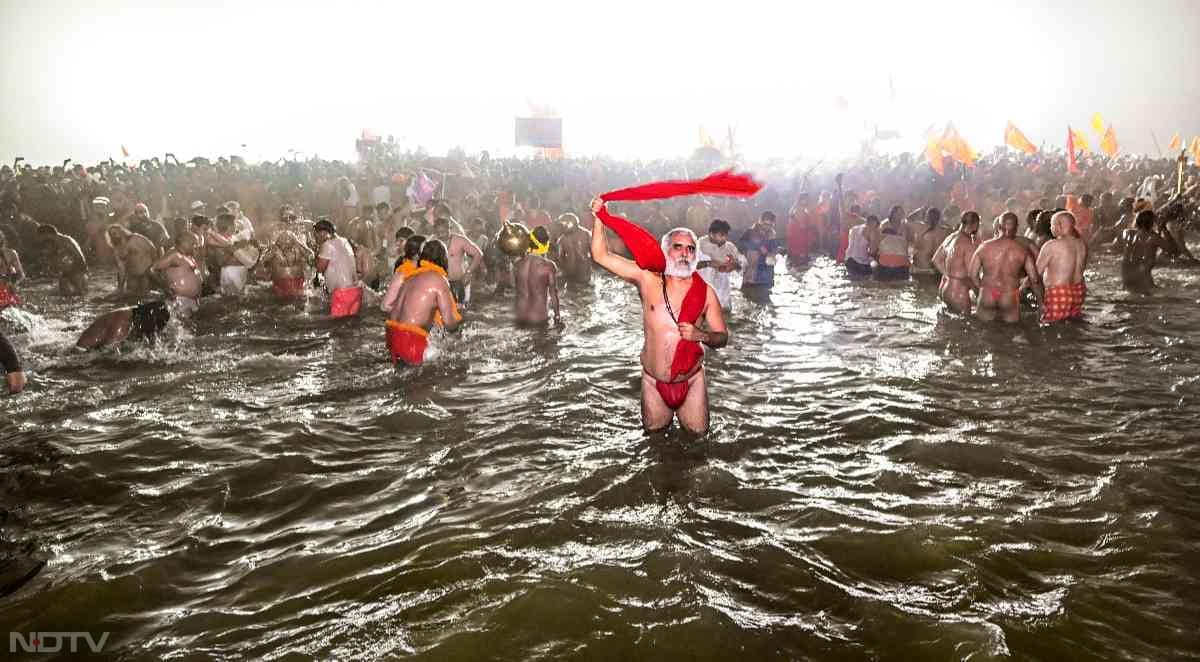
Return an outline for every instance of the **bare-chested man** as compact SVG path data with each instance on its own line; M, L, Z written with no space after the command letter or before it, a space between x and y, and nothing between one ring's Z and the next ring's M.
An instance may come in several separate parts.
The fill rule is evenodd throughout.
M979 293L976 315L980 320L993 321L998 315L1005 322L1017 322L1020 318L1020 283L1024 273L1029 275L1035 295L1041 301L1034 259L1026 246L1016 241L1019 220L1015 213L1006 212L1001 216L1000 235L981 244L972 255L968 268L968 274Z
M373 214L369 215L365 214L350 222L345 235L355 249L356 263L359 274L359 278L368 283L376 279L375 256L379 254L383 244L381 229L381 223Z
M38 227L38 233L43 249L43 254L59 273L59 294L66 296L86 296L88 281L88 265L78 244L73 238L62 234L53 225L43 224Z
M16 290L16 286L20 281L24 280L26 276L17 251L8 247L7 234L0 229L0 310L10 306L20 305L22 301Z
M573 213L566 213L559 216L558 222L562 227L562 233L555 243L555 251L563 274L568 281L578 283L586 283L590 281L592 270L592 263L590 252L591 232L581 227L578 217Z
M184 232L176 240L175 249L159 260L153 267L154 271L162 273L168 289L174 299L179 317L187 316L198 310L202 286L199 267L195 257L196 239L193 233Z
M451 289L459 305L464 305L467 297L467 290L475 274L483 268L483 254L476 244L462 234L451 231L451 219L447 216L439 216L434 223L435 237L447 246L449 263L448 273ZM469 255L469 265L465 264Z
M151 301L131 307L122 308L105 314L96 319L81 335L77 341L76 346L82 349L90 350L119 344L126 340L154 343L158 335L166 326L170 319L170 314L166 303L161 301Z
M969 269L970 260L978 246L976 237L980 223L980 216L974 210L961 213L958 228L945 239L935 252L931 261L943 275L939 287L939 295L949 308L956 312L967 314L971 313L972 295L976 288L970 276Z
M418 365L423 362L430 328L437 324L452 332L462 321L447 279L448 253L446 247L440 240L430 239L423 244L418 265L403 282L386 324L386 340L393 362L403 361L409 365Z
M111 248L117 265L117 289L114 295L118 297L139 298L147 292L150 286L150 269L160 256L158 247L147 237L132 232L121 225L113 224L106 229L105 240Z
M515 319L519 325L544 325L548 318L547 307L548 302L552 305L556 326L560 321L560 312L557 277L557 265L545 256L549 249L550 236L546 225L535 227L530 234L531 239L529 252L515 262L513 269L516 293L515 310Z
M1149 209L1138 212L1135 218L1135 228L1124 230L1122 234L1122 250L1121 274L1123 285L1129 291L1147 293L1157 286L1153 280L1151 271L1155 265L1157 256L1163 245L1163 239L1154 232L1155 213Z
M728 335L721 306L714 291L694 274L698 258L697 239L689 229L677 228L664 235L662 246L666 259L666 271L662 274L644 270L632 261L609 252L602 222L596 217L593 223L591 250L593 259L602 267L638 287L643 309L644 337L641 359L643 369L641 406L643 427L652 431L666 428L677 415L682 427L696 433L705 433L710 425L707 386L702 363L702 348L695 346L679 347L684 340L719 348L727 345ZM689 351L695 348L700 358L680 375L675 368L677 350ZM703 287L703 302L690 321L684 321L689 312L684 306L694 287ZM599 213L605 203L597 197L591 204L593 214ZM695 324L702 318L709 330L703 330Z
M1074 228L1074 217L1070 212L1062 211L1054 214L1051 220L1051 229L1055 239L1048 241L1042 246L1037 259L1036 270L1045 287L1042 322L1050 323L1082 316L1082 307L1086 294L1086 288L1083 278L1083 274L1088 252L1086 244L1079 237Z
M97 264L106 265L111 263L113 256L110 248L104 240L104 234L107 227L116 221L116 217L112 209L109 198L101 196L93 199L85 228L87 235L85 246L89 252L94 257Z
M909 224L912 237L911 249L912 253L912 261L911 274L916 280L924 280L928 283L936 282L941 275L933 261L933 256L949 234L948 230L941 225L941 211L934 206L925 211L923 222L914 222Z
M162 222L151 218L148 206L143 203L137 203L134 208L134 213L130 225L130 230L147 238L159 249L160 253L158 257L170 246L170 236Z
M301 299L305 297L306 267L315 258L315 253L297 233L289 229L282 221L274 233L272 242L261 258L260 264L269 271L272 282L272 291L276 298L287 300Z

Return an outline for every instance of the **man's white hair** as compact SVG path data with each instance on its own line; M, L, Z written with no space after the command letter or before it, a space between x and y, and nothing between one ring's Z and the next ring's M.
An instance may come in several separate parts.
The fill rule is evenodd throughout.
M698 239L693 231L685 227L677 227L664 234L661 240L661 246L663 253L666 258L666 275L684 278L690 276L694 272L699 259L699 250ZM689 264L685 274L680 267L671 262L669 254L669 250L674 236L679 234L686 234L691 238L696 250L689 258Z

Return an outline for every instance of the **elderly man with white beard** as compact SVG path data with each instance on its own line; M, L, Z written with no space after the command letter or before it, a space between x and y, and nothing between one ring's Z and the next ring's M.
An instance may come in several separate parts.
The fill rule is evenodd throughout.
M604 225L598 216L594 219L591 241L591 255L598 264L619 277L638 286L643 311L644 343L641 354L642 374L641 414L644 428L651 431L667 428L677 416L681 426L694 433L705 433L709 426L709 407L701 343L715 349L727 345L728 337L721 306L714 291L695 272L698 256L697 239L693 232L685 228L675 228L662 237L661 246L666 258L666 269L662 274L641 268L637 263L609 251ZM592 201L591 207L594 215L604 208L604 202L598 198ZM702 317L707 330L696 325Z

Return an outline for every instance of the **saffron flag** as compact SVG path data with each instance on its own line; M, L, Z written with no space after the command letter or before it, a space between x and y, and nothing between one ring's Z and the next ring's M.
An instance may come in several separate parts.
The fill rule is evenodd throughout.
M124 158L128 158L130 155L129 151L127 149L124 145L121 145L121 151L123 155Z
M927 162L934 171L941 176L945 175L944 163L942 153L942 149L939 141L936 137L932 137L927 140L925 152Z
M1103 135L1105 132L1105 128L1103 120L1100 113L1096 112L1091 119L1091 126L1097 135Z
M941 147L954 159L967 166L973 166L976 159L974 152L951 123L947 127L941 139Z
M1174 135L1169 143L1168 149L1172 151L1178 150L1182 149L1182 139L1179 133L1174 134Z
M1090 146L1085 135L1081 132L1073 129L1070 129L1074 139L1074 148L1086 153L1090 153Z
M1009 120L1005 130L1005 144L1008 146L1028 154L1032 154L1036 153L1037 149L1017 127Z
M1117 141L1113 127L1109 125L1101 140L1100 147L1105 154L1111 158L1116 156L1119 150Z
M1193 159L1193 163L1200 164L1200 135L1193 138L1190 146L1190 150L1192 154Z
M1075 145L1074 141L1076 132L1068 126L1067 141L1067 152L1068 172L1072 174L1079 174L1080 170L1077 164L1075 153Z

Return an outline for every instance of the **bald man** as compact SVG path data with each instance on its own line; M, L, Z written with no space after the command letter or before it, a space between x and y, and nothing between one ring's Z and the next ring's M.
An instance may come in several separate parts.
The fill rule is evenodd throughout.
M1087 293L1083 275L1088 252L1086 244L1078 235L1075 229L1075 217L1069 211L1055 213L1051 219L1051 231L1055 238L1046 242L1041 248L1036 263L1036 270L1045 287L1042 323L1052 323L1082 316L1082 306Z

